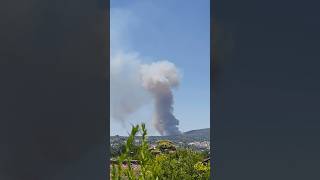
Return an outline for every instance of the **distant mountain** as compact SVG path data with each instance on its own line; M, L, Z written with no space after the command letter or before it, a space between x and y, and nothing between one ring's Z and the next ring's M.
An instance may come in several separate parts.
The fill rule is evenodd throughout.
M158 136L149 136L149 140L150 138L161 139L166 138L168 139L186 137L184 138L189 138L193 139L198 137L201 138L206 138L210 139L210 128L205 128L203 129L193 130L185 132L181 133L183 134L176 135ZM113 136L109 136L113 139L125 139L129 136L122 136L117 135ZM140 137L140 135L137 135L137 137Z
M201 136L210 137L210 128L204 128L206 129L201 129L188 131L183 133L183 135L194 136Z

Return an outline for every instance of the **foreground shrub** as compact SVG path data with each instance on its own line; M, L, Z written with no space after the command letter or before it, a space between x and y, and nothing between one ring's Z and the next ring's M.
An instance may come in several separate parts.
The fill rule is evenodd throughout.
M150 150L147 139L147 131L144 123L140 126L133 126L131 133L126 142L124 150L117 160L117 165L112 165L111 170L111 178L115 180L125 179L134 180L188 180L199 179L203 180L210 179L210 163L203 165L202 160L207 157L204 153L193 151L190 149L177 149L171 141L163 140L157 142L156 149ZM137 147L134 146L134 139L139 131L142 135L142 139L141 144ZM132 166L131 164L132 157L137 158L139 166ZM126 166L122 166L124 162L128 162ZM135 150L134 154L131 153Z

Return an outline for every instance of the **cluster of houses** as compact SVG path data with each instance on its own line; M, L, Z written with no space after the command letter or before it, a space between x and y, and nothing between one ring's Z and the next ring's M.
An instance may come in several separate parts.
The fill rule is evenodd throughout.
M208 141L204 141L200 142L196 141L195 142L191 142L187 144L190 146L194 146L201 149L208 149L209 151L210 147L210 142Z

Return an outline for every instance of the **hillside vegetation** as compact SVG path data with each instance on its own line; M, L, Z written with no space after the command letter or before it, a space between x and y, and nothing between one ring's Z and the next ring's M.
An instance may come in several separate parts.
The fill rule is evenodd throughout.
M114 180L120 180L124 179L133 180L195 180L193 179L205 180L210 179L210 161L203 161L209 156L205 153L191 150L192 149L179 148L172 142L168 140L163 140L157 141L156 146L150 147L147 140L147 131L144 124L133 126L130 135L127 139L120 155L113 160L112 159L111 172L111 178ZM138 144L134 144L135 136L141 134L141 142Z

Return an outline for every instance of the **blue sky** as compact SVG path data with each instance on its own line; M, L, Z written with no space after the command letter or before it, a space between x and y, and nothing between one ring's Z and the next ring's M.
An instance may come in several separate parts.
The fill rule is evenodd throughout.
M210 9L209 0L203 0L199 1L191 0L138 0L134 1L130 0L111 0L111 29L115 29L111 33L111 46L116 46L124 50L138 52L140 56L144 57L144 63L149 63L160 59L166 59L172 62L180 69L183 74L180 87L174 91L174 114L180 122L179 127L181 131L186 131L195 129L206 128L210 126ZM125 125L116 121L111 118L110 126L111 130L111 135L126 135L130 130L130 123L134 124L145 121L151 135L159 135L151 125L152 107L151 102L132 115Z

